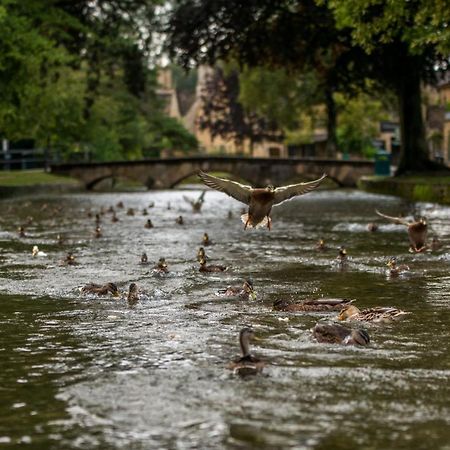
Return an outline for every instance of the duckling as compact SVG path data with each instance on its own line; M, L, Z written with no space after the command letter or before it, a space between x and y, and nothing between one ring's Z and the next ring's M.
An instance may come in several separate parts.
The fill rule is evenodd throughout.
M204 202L204 197L206 193L206 191L202 191L201 195L199 196L197 200L193 200L187 196L183 196L183 198L186 202L190 204L192 208L194 213L198 213L201 212L201 209Z
M115 213L114 207L112 206L113 205L109 206L106 212L109 213Z
M102 237L102 233L100 225L99 227L98 225L95 229L94 233L94 237L96 238L100 238Z
M56 241L57 239L57 244L59 245L63 245L65 241L64 235L63 237L61 234L57 234Z
M202 239L202 243L204 246L208 246L212 244L212 243L209 237L208 233L205 232Z
M342 321L347 319L360 321L364 321L378 323L390 323L397 320L402 319L409 313L392 307L378 307L361 310L353 305L349 305L340 312L337 318Z
M144 226L144 228L149 229L153 228L154 227L152 222L151 219L148 219Z
M114 223L118 222L119 220L119 219L116 214L115 211L114 211L111 218L111 222Z
M81 288L81 293L86 294L95 294L99 296L104 296L109 294L109 293L115 297L119 297L120 294L117 286L115 283L109 282L108 284L102 285L94 283L90 283Z
M245 327L239 332L239 342L242 355L241 357L229 363L227 368L233 370L233 373L243 376L257 374L261 372L266 364L264 361L252 355L249 350L249 342L252 340L258 340L255 336L253 328Z
M143 216L147 216L148 214L148 212L146 208L144 208L142 212L142 213Z
M248 279L244 281L243 286L235 287L230 286L224 289L220 289L220 290L216 292L216 295L222 297L233 297L238 298L243 300L247 300L251 299L254 300L256 299L256 292L255 294L252 280Z
M18 236L21 238L26 237L25 229L24 226L19 226L18 229Z
M158 274L165 274L169 272L167 263L166 262L165 258L161 257L156 265L154 266L153 271Z
M366 330L360 329L350 329L338 324L325 324L317 323L313 329L313 335L319 343L326 343L348 345L357 345L364 346L370 344L370 338Z
M101 222L101 218L99 213L98 212L95 216L96 225L97 227L100 226Z
M343 306L351 304L353 300L333 298L320 298L322 299L310 300L306 300L299 303L292 303L286 300L280 299L276 300L273 305L273 310L277 311L294 312L324 312L328 311L341 310Z
M155 201L154 203L153 201L149 203L148 208L153 208L155 205Z
M76 261L76 257L74 256L72 252L68 252L68 253L64 259L60 261L60 265L78 265L78 262Z
M227 271L228 267L220 265L206 265L206 262L204 258L201 258L199 262L200 262L200 266L199 271L202 272L222 272Z
M116 205L117 208L124 208L124 203L121 201L119 201Z
M144 253L146 252L142 253L140 261L140 264L144 265L148 264L148 257L146 253Z
M433 251L437 251L441 249L443 245L435 235L432 239L430 246L431 250Z
M35 257L45 257L48 255L44 252L39 250L38 246L36 244L32 249L32 256Z
M348 260L347 252L345 248L346 247L341 246L339 249L338 255L336 259L336 262L338 266L342 269L343 269L347 268Z
M127 213L125 213L129 216L134 216L135 214L135 212L133 208L128 208Z
M199 263L202 259L207 260L208 258L205 251L203 247L200 247L197 253L197 261L199 261Z
M427 221L425 217L421 217L417 220L410 222L400 217L396 217L388 216L379 212L378 210L375 210L376 214L397 224L405 225L407 228L408 235L411 246L410 247L410 252L415 253L421 253L427 250L426 240L427 238Z
M184 223L183 217L181 215L176 219L176 223L179 225L183 225Z
M316 247L315 247L317 251L322 251L326 250L326 248L325 241L322 239L318 239L320 240L316 243Z
M367 226L367 230L370 232L375 232L377 231L379 227L378 224L377 224L373 222L369 222Z
M391 257L386 264L388 267L388 269L385 274L391 277L396 277L410 270L409 266L405 265L398 265L397 267L397 258L395 257Z
M139 291L138 287L136 283L131 283L129 287L129 291L127 296L127 300L130 306L136 304L139 300Z

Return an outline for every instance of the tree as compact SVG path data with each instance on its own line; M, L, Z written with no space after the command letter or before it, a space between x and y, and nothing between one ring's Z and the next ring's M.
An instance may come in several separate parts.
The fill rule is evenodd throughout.
M254 144L265 140L280 141L283 136L275 121L267 119L260 115L245 109L239 101L240 88L238 71L234 68L225 73L222 68L216 67L212 74L208 75L201 95L202 109L198 122L200 128L209 130L213 138L219 136L226 139L232 139L236 144L241 145L248 139L250 146L251 153Z
M430 160L425 135L425 130L421 107L421 83L435 81L436 69L441 61L440 67L448 71L448 62L444 61L450 46L450 33L448 25L450 10L446 2L423 0L417 0L406 2L402 0L380 0L375 3L370 0L330 0L330 5L335 15L338 27L351 30L354 43L362 47L371 58L372 62L371 76L378 80L385 86L394 90L397 96L401 133L401 154L397 174L443 168Z

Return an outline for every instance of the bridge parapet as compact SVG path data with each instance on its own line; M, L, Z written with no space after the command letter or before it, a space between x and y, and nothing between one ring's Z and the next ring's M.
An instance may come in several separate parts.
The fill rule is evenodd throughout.
M50 169L52 173L71 176L78 179L89 189L102 180L109 178L124 178L140 182L149 189L165 189L172 188L184 179L202 170L206 172L225 172L246 180L254 186L265 186L269 184L276 186L302 179L314 179L325 173L333 180L343 187L354 187L361 176L374 174L374 162L366 160L341 160L298 158L262 158L198 156L194 157L160 159L158 158L135 161L120 161L100 163L83 163L51 165Z

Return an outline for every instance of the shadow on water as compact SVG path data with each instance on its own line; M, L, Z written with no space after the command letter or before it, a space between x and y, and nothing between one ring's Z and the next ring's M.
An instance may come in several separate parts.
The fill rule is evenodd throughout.
M450 437L449 384L450 208L421 204L416 209L429 216L433 233L438 233L444 247L438 252L410 255L404 227L385 223L374 215L375 207L391 214L412 212L412 206L397 199L348 191L316 192L274 208L272 230L243 231L239 204L220 193L207 191L202 214L194 214L182 195L199 196L200 189L130 193L98 193L1 201L0 234L0 448L58 449L63 448L195 448L330 449L449 448ZM272 311L273 301L283 298L295 301L325 296L355 299L359 307L394 306L412 312L401 322L384 326L364 324L372 339L369 348L351 348L315 343L310 330L319 321L333 321L334 313L293 314ZM262 340L254 345L254 352L270 362L261 376L243 379L233 376L225 367L239 353L237 334L242 325L251 325ZM217 298L216 289L239 284L246 277L252 277L258 298L249 302ZM205 248L211 263L231 266L226 273L199 274L195 255L206 230L214 244ZM119 299L82 296L78 289L89 282L107 283L116 282L123 296ZM393 254L412 268L409 274L396 278L386 277L386 259ZM146 296L131 308L124 297L131 281L137 283ZM164 256L170 269L166 276L154 276L151 266ZM337 248L344 244L350 258L345 268L336 263ZM94 238L95 214L103 209L101 219L102 237ZM59 264L69 250L75 254L78 265L66 266ZM375 220L380 227L376 233L367 232L367 223ZM114 205L119 222L112 224L108 206ZM327 248L319 253L315 248L318 238L324 238ZM35 244L47 255L32 257L31 250ZM26 237L18 238L17 227L26 223ZM151 264L139 265L144 250ZM149 217L154 224L151 230L143 227ZM182 214L184 226L174 222ZM127 208L134 208L134 215L127 215ZM115 206L121 200L125 208Z

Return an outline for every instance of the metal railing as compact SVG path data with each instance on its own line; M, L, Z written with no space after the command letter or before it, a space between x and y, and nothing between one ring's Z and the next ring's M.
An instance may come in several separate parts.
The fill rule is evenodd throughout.
M0 151L0 170L12 170L39 169L43 168L46 169L52 164L58 162L58 154L55 152L51 152L45 148L37 148L33 149L11 149Z

